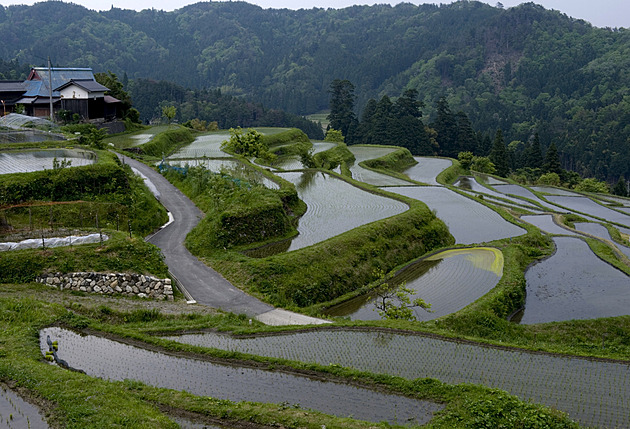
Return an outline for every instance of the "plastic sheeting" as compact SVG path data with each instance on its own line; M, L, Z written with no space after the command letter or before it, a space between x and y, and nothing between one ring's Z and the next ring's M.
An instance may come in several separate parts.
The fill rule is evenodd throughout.
M0 243L0 251L5 251L29 249L42 248L44 244L46 248L59 247L74 245L89 244L101 242L101 235L96 233L82 236L73 236L29 239L18 242L6 242ZM108 240L108 236L103 233L102 240L104 241Z

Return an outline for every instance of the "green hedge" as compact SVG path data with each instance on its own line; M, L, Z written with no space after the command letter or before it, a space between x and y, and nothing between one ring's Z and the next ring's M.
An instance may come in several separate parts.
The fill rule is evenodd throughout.
M149 142L139 146L144 154L157 157L167 156L179 148L194 141L194 137L188 128L182 127L168 130L157 135Z
M286 131L280 133L269 135L263 135L263 140L267 147L271 148L271 147L287 143L297 143L301 142L306 143L310 143L310 139L308 137L304 132L297 128L293 128Z
M373 169L392 170L397 172L401 172L418 163L417 162L409 150L405 148L398 148L400 149L376 159L367 160L362 163L367 167Z
M349 163L355 160L354 156L348 149L344 143L338 143L337 146L325 151L315 154L313 158L315 162L319 167L327 170L331 170L339 166L345 167Z
M64 201L84 199L90 197L116 193L122 194L127 193L130 189L129 181L124 171L117 162L103 162L91 165L53 170L46 170L27 173L20 173L4 175L0 178L0 205L10 205L27 201L40 200Z

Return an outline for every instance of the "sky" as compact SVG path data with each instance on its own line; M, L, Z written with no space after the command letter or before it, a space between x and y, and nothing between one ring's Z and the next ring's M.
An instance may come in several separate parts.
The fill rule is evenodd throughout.
M630 28L630 0L535 0L534 2L542 5L547 9L555 9L575 18L583 19L598 27L621 27ZM73 2L94 10L107 10L114 6L119 8L140 10L150 8L171 11L196 2L200 0L74 0ZM314 7L329 8L342 8L357 4L361 5L365 4L384 3L396 4L401 1L371 0L244 0L250 3L256 4L264 8L310 9ZM33 4L37 0L0 0L0 4L4 6L15 4ZM413 4L429 3L450 3L449 0L434 1L418 0L405 0ZM500 2L507 8L520 4L524 0L504 0ZM496 5L497 1L484 1L487 4Z

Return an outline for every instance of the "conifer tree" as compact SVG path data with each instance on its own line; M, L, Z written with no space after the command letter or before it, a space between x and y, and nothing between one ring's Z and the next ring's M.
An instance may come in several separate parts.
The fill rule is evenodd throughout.
M496 170L496 174L503 177L507 176L509 172L509 163L507 151L501 128L496 133L495 138L492 149L488 157L495 166Z
M560 163L557 149L555 143L552 143L549 147L545 156L545 163L543 167L545 173L555 173L559 175L563 175L563 170Z

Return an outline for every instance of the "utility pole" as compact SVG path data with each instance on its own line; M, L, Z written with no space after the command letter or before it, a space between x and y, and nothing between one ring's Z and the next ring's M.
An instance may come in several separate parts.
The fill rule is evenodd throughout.
M48 57L48 64L49 86L49 101L50 117L50 121L54 123L53 114L53 85L52 80L51 63L49 55Z

